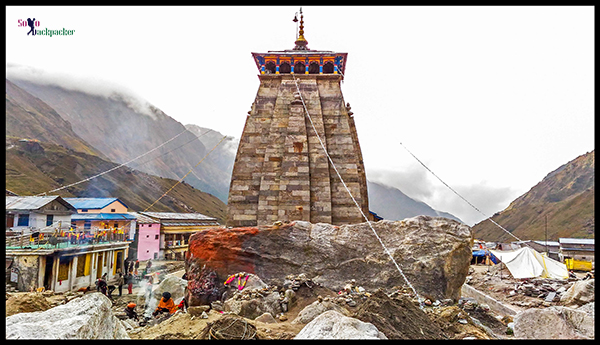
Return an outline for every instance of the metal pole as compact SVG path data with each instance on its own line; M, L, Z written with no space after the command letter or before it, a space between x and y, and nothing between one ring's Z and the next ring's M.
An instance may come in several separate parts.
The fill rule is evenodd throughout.
M546 239L545 243L546 245L546 253L549 258L548 240L547 222L547 215L545 215L545 235Z

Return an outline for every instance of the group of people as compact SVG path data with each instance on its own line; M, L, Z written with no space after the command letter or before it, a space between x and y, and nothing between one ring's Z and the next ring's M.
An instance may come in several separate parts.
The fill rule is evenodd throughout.
M122 273L119 268L115 277L111 282L107 281L107 273L104 273L101 278L97 279L96 284L96 290L101 292L112 300L112 292L118 288L118 295L122 296L123 285L127 285L128 293L133 294L133 285L139 275L138 272L140 264L138 259L135 261L125 260L125 273ZM153 263L149 260L144 271L144 276L149 271Z
M188 306L186 299L184 297L178 305L175 304L169 292L164 292L159 302L157 307L152 314L153 317L158 317L162 314L167 313L169 316L180 310L184 312L187 310ZM132 319L139 320L139 316L137 314L135 310L136 304L133 302L129 302L125 308L124 311L129 318Z

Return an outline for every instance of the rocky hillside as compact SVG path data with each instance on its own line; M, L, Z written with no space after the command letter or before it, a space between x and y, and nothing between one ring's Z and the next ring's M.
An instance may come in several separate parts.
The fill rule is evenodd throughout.
M512 202L508 208L494 215L492 219L518 237L523 240L544 240L547 225L548 240L557 240L561 237L594 238L594 182L595 178L594 159L594 150L576 158L550 173L539 183L526 193ZM495 241L500 240L515 240L488 220L484 220L473 227L474 236L478 239Z
M387 220L401 220L419 215L423 215L437 217L444 217L462 222L459 218L449 213L435 210L425 203L412 199L396 188L385 185L377 182L367 181L369 197L369 204L370 210Z
M26 141L22 139L6 136L6 188L20 195L32 195L45 192L80 181L104 171L107 171L119 165L102 159L97 156L75 151L56 144L34 141ZM122 167L96 178L53 193L65 197L118 197L133 211L143 211L159 198L177 182L176 180L158 177L125 167ZM214 196L200 191L185 183L180 183L175 188L147 211L182 212L197 212L217 218L221 222L225 221L226 205Z
M8 80L6 80L6 110L5 115L6 135L43 141L60 145L77 151L95 155L106 158L102 153L91 146L73 131L70 123L62 118L55 110L38 98L31 95Z
M44 102L56 111L62 119L70 123L74 132L112 161L119 163L125 163L153 149L175 137L176 138L146 156L127 165L150 174L177 180L186 174L203 159L212 147L208 148L192 133L181 124L158 109L139 100L120 94L114 94L109 97L97 96L82 92L69 90L56 86L38 84L14 78L13 83ZM194 169L184 180L196 188L214 195L226 203L230 179L222 179L228 173L216 163L210 161L215 159L210 156ZM210 154L217 156L218 151Z

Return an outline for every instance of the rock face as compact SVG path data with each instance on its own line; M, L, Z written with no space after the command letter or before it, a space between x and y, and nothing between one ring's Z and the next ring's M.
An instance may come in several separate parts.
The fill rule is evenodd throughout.
M558 306L551 307L542 309L532 308L517 314L514 318L514 334L515 338L524 339L594 339L594 315L585 311Z
M307 324L313 320L319 315L328 310L333 310L341 314L346 316L350 316L350 314L347 310L340 306L336 304L329 301L316 301L311 304L307 305L297 316L292 322L294 324Z
M330 310L321 314L309 323L298 333L294 339L383 339L387 339L385 335L381 332L372 324L364 322L354 318L345 316L337 311Z
M589 280L577 281L563 294L561 296L561 304L568 305L581 305L589 303L595 301L595 279L591 279Z
M219 297L212 289L222 289L223 282L231 274L241 271L257 274L265 283L281 286L284 282L282 278L291 273L303 273L314 282L335 291L342 290L346 279L355 279L357 285L373 291L382 288L406 285L404 280L367 223L337 226L324 223L313 224L301 221L267 228L245 228L211 229L196 233L190 237L189 248L186 259L186 269L190 283L188 290L194 294L190 286L202 286L195 279L213 274L211 289L205 290L197 289L196 293L207 292ZM468 270L471 257L471 231L468 226L446 218L419 216L401 221L381 221L371 224L407 278L418 292L428 298L441 300L449 298L457 301ZM201 299L201 295L190 296L189 301Z
M21 313L6 317L6 339L130 339L123 324L113 314L111 309L112 305L111 301L104 295L96 292L88 294L64 304L42 312Z
M153 291L146 305L146 309L143 316L150 317L152 313L158 305L163 293L168 291L171 295L171 297L176 305L181 301L184 296L186 287L188 283L187 280L174 276L170 276L160 282L159 286Z

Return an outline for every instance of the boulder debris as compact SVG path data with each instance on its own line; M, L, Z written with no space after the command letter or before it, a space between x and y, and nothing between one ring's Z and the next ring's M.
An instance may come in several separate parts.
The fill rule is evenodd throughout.
M81 298L76 298L65 304L41 312L19 313L6 318L6 339L130 339L124 325L113 314L111 300L100 292L84 294Z

